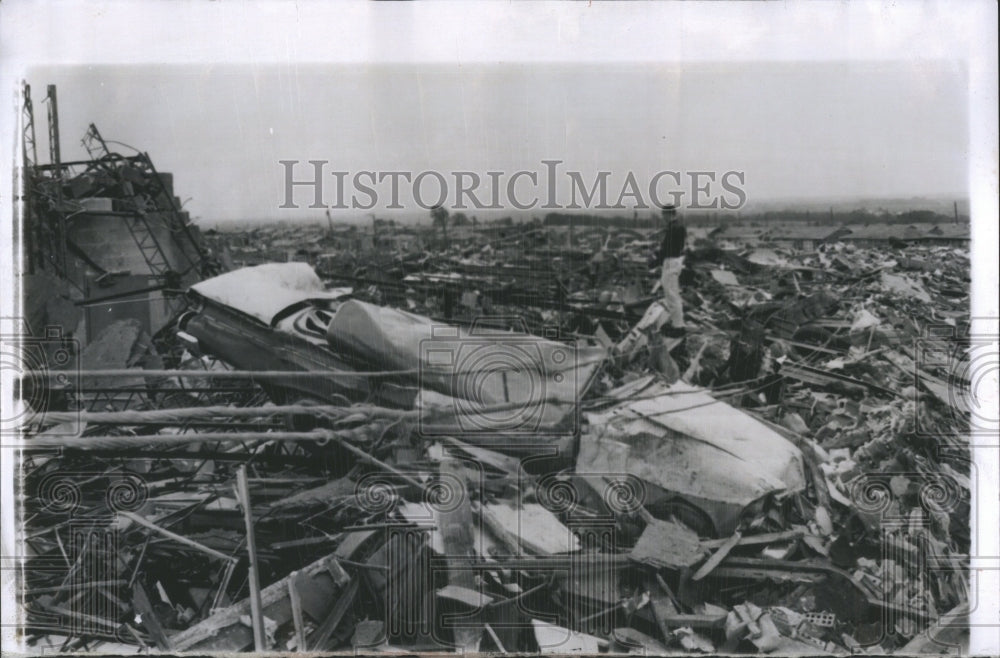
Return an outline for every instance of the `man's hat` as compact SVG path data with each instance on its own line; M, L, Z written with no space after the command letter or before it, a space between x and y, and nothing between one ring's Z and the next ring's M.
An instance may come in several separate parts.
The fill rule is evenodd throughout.
M661 213L666 217L671 217L676 216L677 212L676 206L672 204L666 204L661 207Z

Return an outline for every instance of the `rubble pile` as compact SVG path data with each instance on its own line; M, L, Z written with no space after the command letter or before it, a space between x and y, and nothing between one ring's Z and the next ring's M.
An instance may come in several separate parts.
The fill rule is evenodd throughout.
M601 229L587 233L529 224L460 232L408 231L413 243L355 245L359 230L285 246L281 229L267 229L267 247L289 256L254 259L254 237L217 231L205 239L230 271L188 285L184 306L161 330L123 319L90 336L73 362L53 368L36 382L45 400L28 420L22 459L25 629L33 645L60 650L268 651L701 652L837 654L935 650L967 611L972 478L960 378L969 318L968 251L946 246L863 248L836 242L805 251L771 246L729 251L703 240L688 252L682 279L687 335L661 342L655 331L638 330L658 299L647 257L657 238L653 231Z

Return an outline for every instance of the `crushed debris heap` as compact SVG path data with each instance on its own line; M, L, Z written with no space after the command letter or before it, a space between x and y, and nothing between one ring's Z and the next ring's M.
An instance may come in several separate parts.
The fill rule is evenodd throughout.
M419 249L373 244L368 252L323 231L331 249L318 263L269 263L222 272L210 252L229 260L242 238L217 233L203 244L147 155L116 156L92 127L92 160L28 168L26 305L35 321L72 327L59 340L71 358L56 363L45 350L22 384L23 424L20 599L29 646L62 651L275 651L690 652L831 654L939 651L940 643L961 645L969 606L969 417L955 393L967 348L960 339L968 322L968 255L959 247L917 242L876 250L833 241L808 250L778 245L732 249L696 242L681 274L687 334L660 341L646 254L657 242L651 231L517 225L418 235Z

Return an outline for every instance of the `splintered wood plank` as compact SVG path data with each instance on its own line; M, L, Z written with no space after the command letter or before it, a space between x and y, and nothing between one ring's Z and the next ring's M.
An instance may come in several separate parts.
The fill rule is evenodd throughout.
M137 579L133 586L133 605L139 616L138 622L148 631L159 649L170 651L175 648L160 622L154 611L144 587Z
M692 566L703 557L704 551L696 533L685 525L677 522L651 519L629 555L633 560L659 568L672 568L677 569Z
M442 478L441 486L448 487L450 495L454 496L455 504L440 505L434 510L448 571L448 585L478 591L474 571L460 568L467 560L456 561L456 558L468 558L476 555L474 537L475 522L467 490L465 486L465 473L460 462L452 459L441 463L440 470ZM472 623L465 622L451 628L457 649L470 652L478 652L483 630L481 622Z
M172 636L173 651L242 651L253 645L253 631L240 623L240 616L250 615L250 600L246 598L231 606L220 610L197 624ZM261 592L261 600L264 616L275 621L280 625L289 622L292 618L291 604L288 595L287 577L264 588ZM327 561L331 558L323 557L298 572L299 578L310 577L327 569Z

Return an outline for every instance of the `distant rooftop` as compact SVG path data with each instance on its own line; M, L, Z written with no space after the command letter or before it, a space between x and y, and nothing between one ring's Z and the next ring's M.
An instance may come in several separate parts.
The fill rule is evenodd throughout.
M887 240L891 238L906 241L931 240L936 238L941 239L968 239L970 235L969 225L964 224L941 223L943 224L889 224L851 225L844 228L850 230L839 239L847 241L860 240Z
M824 240L828 239L836 233L842 232L846 229L841 226L834 226L830 225L822 226L817 226L805 224L796 224L772 228L769 232L767 237L771 240Z

